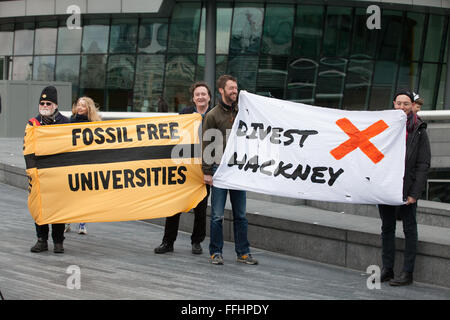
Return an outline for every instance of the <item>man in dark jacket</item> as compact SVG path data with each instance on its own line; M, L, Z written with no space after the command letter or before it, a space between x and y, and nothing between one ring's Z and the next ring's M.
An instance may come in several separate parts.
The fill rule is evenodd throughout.
M193 229L191 237L192 253L195 254L201 254L203 251L201 244L205 238L206 234L206 214L208 199L210 191L209 185L207 185L207 194L203 200L194 208L194 220ZM205 115L211 110L210 101L212 97L209 87L205 82L200 81L195 83L190 87L191 98L194 105L186 107L179 114L186 114L199 113L204 120ZM172 216L166 218L164 236L161 245L154 249L154 252L158 254L162 254L173 251L173 245L176 239L178 231L181 212ZM201 137L201 132L198 133Z
M382 219L382 257L383 267L381 275L381 283L390 280L389 284L393 286L410 285L413 281L413 274L417 248L418 239L416 215L417 205L417 201L420 197L426 185L428 170L430 166L431 156L430 145L426 130L427 125L412 111L415 103L413 94L409 91L403 90L397 93L394 97L394 108L402 110L406 113L407 117L406 134L406 146L405 169L403 185L403 195L405 204L400 206L380 205L378 206L381 219ZM405 245L403 271L399 277L394 279L395 241L396 217L396 212L403 222L403 229L405 237Z
M58 110L57 92L56 88L52 86L45 87L40 95L39 106L39 114L35 118L31 118L28 122L28 125L32 125L36 126L69 123L69 119L62 115ZM35 223L35 226L38 240L35 245L31 248L31 252L42 252L48 250L48 244L47 244L49 229L49 225L39 225ZM52 237L54 244L54 253L64 253L63 243L64 239L64 232L65 224L52 224Z

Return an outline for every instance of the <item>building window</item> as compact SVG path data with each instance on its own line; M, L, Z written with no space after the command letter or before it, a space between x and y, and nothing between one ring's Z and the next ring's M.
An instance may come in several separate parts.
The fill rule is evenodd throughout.
M105 104L105 96L104 98L105 90L105 76L107 57L106 55L83 55L81 58L80 81L80 96L84 95L90 97L101 106L104 106L103 110L107 111L107 107Z
M18 56L13 58L13 65L12 80L30 80L32 79L32 75L33 57L31 56Z
M12 55L13 50L14 28L14 24L10 23L8 24L0 24L0 44L1 42L0 51L0 56L4 56L4 55L8 56Z
M34 53L35 55L48 54L52 54L54 55L56 51L57 23L56 21L51 21L53 22L39 23L35 31L35 44Z
M83 31L82 52L85 53L90 54L107 53L108 49L109 29L109 19L92 19L87 21L87 24L83 26Z
M110 34L109 49L109 53L135 53L136 51L137 40L138 30L138 19L113 19L112 22Z
M149 19L142 19L139 30L138 53L164 53L167 49L167 41L168 25L165 21L161 21Z
M245 54L258 54L260 49L260 45L262 33L262 25L264 14L264 9L262 5L254 4L245 4L237 3L234 9L232 30L229 55L234 56ZM256 71L255 67L254 71Z
M134 79L135 61L135 55L110 55L108 59L107 70L106 95L107 99L106 103L109 111L132 111L132 104Z
M34 57L33 66L33 80L46 81L53 81L54 79L55 65L55 56L36 56Z
M14 37L14 55L32 55L34 46L34 23L20 23L16 25L16 29Z
M163 80L165 56L163 55L138 55L136 69L136 73L134 86L133 111L152 112L162 112L165 110L160 110L158 103L163 99Z
M80 54L81 50L82 29L68 29L64 21L62 25L58 29L58 33L57 54Z
M193 53L197 53L198 49L198 44L201 10L201 3L176 3L171 19L171 22L169 30L170 33L169 38L169 53L182 53L186 54Z
M237 77L240 89L282 99L322 106L352 110L378 110L391 108L393 95L398 88L408 87L418 92L425 100L424 110L443 109L447 77L449 15L415 11L408 7L403 10L388 10L382 7L381 30L369 30L366 25L368 15L364 7L336 6L325 4L310 5L301 3L255 2L217 2L216 20L216 78L227 72ZM8 79L23 80L66 80L72 82L74 99L83 94L92 94L105 110L156 110L161 96L168 102L170 111L179 111L182 107L191 103L188 90L193 81L204 80L205 64L205 39L206 17L205 2L198 1L176 2L171 16L167 18L140 17L136 15L83 15L82 29L67 30L65 16L53 17L33 17L9 19L0 19L0 58L7 67L3 72Z

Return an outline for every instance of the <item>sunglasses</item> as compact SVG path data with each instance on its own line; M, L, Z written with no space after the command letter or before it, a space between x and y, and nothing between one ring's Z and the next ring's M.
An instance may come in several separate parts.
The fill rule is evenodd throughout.
M43 106L52 106L52 102L40 102L40 105Z

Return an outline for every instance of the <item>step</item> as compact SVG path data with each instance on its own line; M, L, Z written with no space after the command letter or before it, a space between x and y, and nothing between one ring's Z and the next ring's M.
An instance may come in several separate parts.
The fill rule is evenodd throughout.
M247 199L248 238L252 247L299 257L324 263L341 266L366 272L367 268L372 265L381 266L381 219L341 213L300 205L290 205L268 202L263 200ZM450 278L447 273L450 268L450 233L448 228L423 225L418 225L419 242L414 274L415 280L446 287L450 287ZM396 263L395 272L400 274L403 260L404 237L401 222L398 221L396 231ZM233 242L233 224L230 204L227 200L224 222L224 240ZM192 232L194 216L191 212L181 215L180 224L180 231ZM165 218L146 221L164 226ZM209 219L207 219L207 235L209 235ZM207 216L211 215L209 206Z

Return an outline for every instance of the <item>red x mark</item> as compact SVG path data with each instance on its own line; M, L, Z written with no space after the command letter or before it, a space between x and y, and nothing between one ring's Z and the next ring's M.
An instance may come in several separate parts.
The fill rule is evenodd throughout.
M357 128L346 118L342 118L336 121L336 123L350 138L334 149L330 152L336 160L340 160L349 153L359 148L376 164L384 158L384 154L379 151L369 140L373 137L381 133L389 127L383 120L380 120L370 126L366 130L361 131Z

